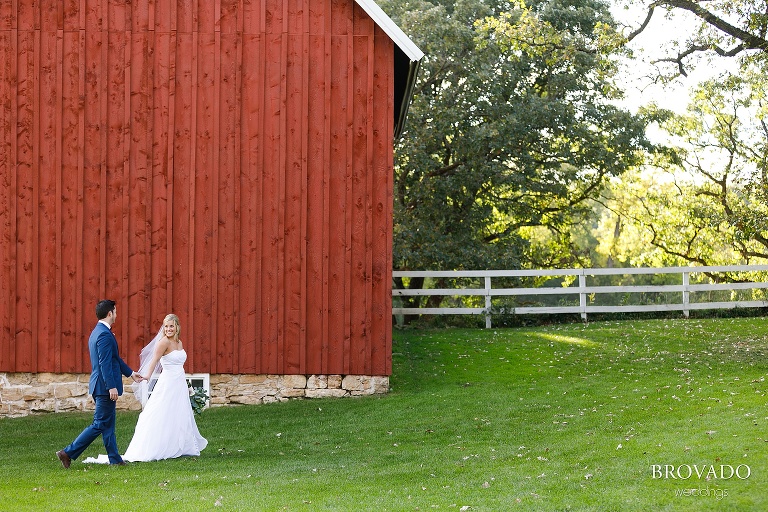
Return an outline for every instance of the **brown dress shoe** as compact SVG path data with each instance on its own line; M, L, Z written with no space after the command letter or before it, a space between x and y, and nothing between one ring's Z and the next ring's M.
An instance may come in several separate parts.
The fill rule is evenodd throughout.
M128 464L124 461L120 461L122 462L114 463L109 464L111 465L121 466L125 466Z
M61 451L56 452L56 454L62 465L65 469L69 469L71 464L71 459L67 453L63 450L59 450Z

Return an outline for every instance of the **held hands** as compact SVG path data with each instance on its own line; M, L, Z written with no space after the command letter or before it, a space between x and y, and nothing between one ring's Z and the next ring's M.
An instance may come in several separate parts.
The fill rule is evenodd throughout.
M141 375L137 372L133 372L131 376L131 377L134 381L135 382L140 382L148 379L146 379Z

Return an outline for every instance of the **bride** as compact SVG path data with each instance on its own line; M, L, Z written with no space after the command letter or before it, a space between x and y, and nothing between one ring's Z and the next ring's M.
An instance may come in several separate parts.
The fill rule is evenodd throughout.
M194 415L190 402L184 367L187 355L179 338L181 329L178 317L174 314L170 314L165 317L160 333L141 351L141 365L138 372L146 379L134 385L134 395L141 402L143 409L139 416L134 435L123 457L127 461L149 461L188 456L198 456L207 445L207 440L201 436L195 422ZM150 388L151 380L157 378L154 388Z

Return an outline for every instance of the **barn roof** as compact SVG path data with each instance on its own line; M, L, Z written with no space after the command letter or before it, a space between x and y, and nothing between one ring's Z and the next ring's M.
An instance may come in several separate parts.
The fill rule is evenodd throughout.
M401 135L413 93L414 85L417 77L420 61L424 54L410 39L373 0L354 0L395 43L394 83L395 93L395 124L394 135L396 139Z

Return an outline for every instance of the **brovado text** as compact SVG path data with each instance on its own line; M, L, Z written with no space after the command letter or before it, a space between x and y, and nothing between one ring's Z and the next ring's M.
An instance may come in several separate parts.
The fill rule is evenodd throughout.
M652 479L672 479L687 480L693 478L700 480L714 480L716 479L727 480L735 478L742 480L748 479L751 475L751 467L745 464L741 464L737 466L727 465L712 465L684 464L676 466L667 464L668 465L651 465Z

